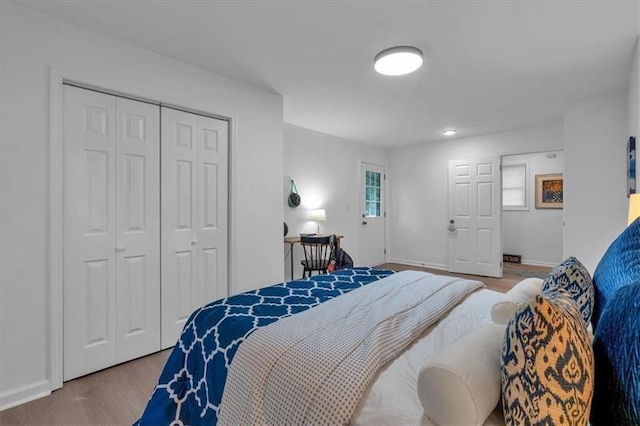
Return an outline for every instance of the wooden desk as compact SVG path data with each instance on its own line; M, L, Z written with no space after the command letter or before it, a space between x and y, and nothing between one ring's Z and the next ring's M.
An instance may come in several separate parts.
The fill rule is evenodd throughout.
M300 235L284 237L284 243L290 245L289 256L290 254L290 264L291 280L293 280L294 263L293 258L293 250L295 245L301 243L301 239ZM344 235L336 235L336 243L339 248L340 242ZM326 237L331 235L320 234L310 235L310 236L317 237Z

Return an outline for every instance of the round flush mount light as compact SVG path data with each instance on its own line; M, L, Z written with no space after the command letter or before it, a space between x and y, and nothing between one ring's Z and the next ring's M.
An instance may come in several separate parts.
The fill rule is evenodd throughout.
M377 72L384 75L395 76L408 74L417 70L423 63L423 52L417 48L410 46L396 46L384 50L377 55L374 60L374 67Z
M443 134L446 136L452 136L456 134L458 132L454 129L447 129L443 131Z

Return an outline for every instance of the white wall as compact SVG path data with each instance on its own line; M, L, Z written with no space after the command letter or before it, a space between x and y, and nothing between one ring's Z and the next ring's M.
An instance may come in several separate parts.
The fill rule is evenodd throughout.
M504 156L502 160L502 165L513 164L528 164L528 210L514 211L503 211L502 215L503 253L522 255L522 263L539 265L554 266L563 260L563 209L535 209L535 176L541 174L564 173L564 158L562 150L550 153L538 153ZM547 154L555 155L548 159Z
M362 144L307 129L285 124L284 129L284 177L283 182L285 194L283 201L285 222L289 225L289 235L316 231L315 222L308 221L308 210L314 208L326 208L327 221L321 223L321 234L341 234L345 236L340 245L354 258L354 263L358 264L360 249L359 233L360 229L360 161L387 166L387 149ZM302 202L300 207L293 209L287 205L286 196L289 192L289 182L293 178L301 196ZM294 279L302 276L302 270L300 263L303 251L297 245L294 252ZM286 256L284 266L285 276L288 280L290 276L290 258ZM285 256L289 249L288 244L285 248Z
M447 204L448 194L448 160L504 154L502 155L538 151L550 151L562 149L563 139L562 126L558 124L544 127L448 141L395 149L390 151L390 211L390 241L387 260L446 269L448 240L447 232L448 218Z
M204 111L236 114L235 144L232 148L231 203L231 288L233 292L281 281L283 277L281 244L283 151L282 134L282 97L231 81L194 67L34 13L3 1L0 6L1 105L0 186L1 213L0 224L0 405L6 405L48 390L50 374L48 370L48 306L49 272L47 268L48 222L47 202L48 186L47 178L49 127L49 65L60 72L85 76L97 85ZM261 256L255 256L258 244Z
M628 139L628 94L623 92L573 101L565 109L564 131L565 137L565 186L564 213L565 217L564 246L564 257L576 256L592 273L607 247L626 226L628 203L626 192L626 143Z

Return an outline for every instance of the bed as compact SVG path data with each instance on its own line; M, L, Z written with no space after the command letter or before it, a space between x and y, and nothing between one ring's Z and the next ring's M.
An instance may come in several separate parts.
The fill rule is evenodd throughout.
M257 424L451 425L546 424L640 424L640 301L640 222L638 218L611 244L592 275L574 256L556 266L545 279L526 278L504 294L488 290L479 282L412 271L396 272L374 268L353 268L271 286L212 302L191 314L140 420L140 425Z
M213 302L195 311L188 320L180 338L172 352L138 425L179 424L319 423L384 424L430 424L416 391L418 376L423 365L443 348L483 323L491 323L490 307L501 299L502 294L485 288L481 282L412 271L396 272L375 268L353 268L258 289ZM350 377L356 365L373 366L368 378ZM340 352L334 343L350 333L355 336L344 351ZM336 399L354 399L343 412L338 413ZM498 410L485 424L503 424ZM357 382L356 387L340 389L344 382ZM319 378L313 375L326 370L334 374ZM331 380L338 382L337 389L329 388ZM316 353L319 347L328 349L326 354ZM297 372L289 365L304 366ZM288 350L279 349L293 341ZM273 379L279 369L282 377ZM300 370L307 377L300 381ZM268 355L275 351L272 363ZM301 408L293 414L292 406ZM338 324L337 316L345 319Z

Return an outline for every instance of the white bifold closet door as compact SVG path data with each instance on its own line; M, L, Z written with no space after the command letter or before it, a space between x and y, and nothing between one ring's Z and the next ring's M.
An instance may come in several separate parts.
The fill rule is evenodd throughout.
M63 90L64 202L64 381L159 350L160 346L160 279L159 122L159 106L130 100L65 85Z
M216 299L227 296L228 266L228 171L228 122L169 108L161 107L162 125L162 176L161 180L162 202L162 349L174 345L185 323L192 311Z

